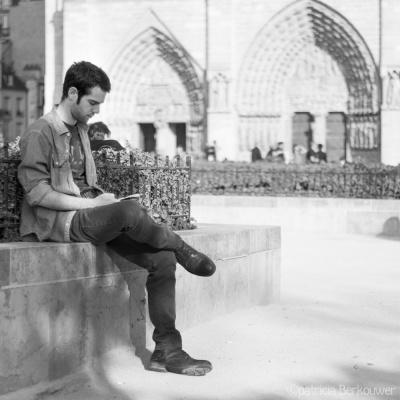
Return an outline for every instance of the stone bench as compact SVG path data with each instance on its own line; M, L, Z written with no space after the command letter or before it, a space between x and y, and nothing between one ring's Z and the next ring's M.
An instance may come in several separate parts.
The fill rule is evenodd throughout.
M122 259L104 246L97 247L84 243L12 243L0 245L0 395L43 382L52 381L77 372L104 353L120 346L133 345L137 349L154 346L151 337L152 329L147 313L145 284L147 272ZM280 277L280 227L217 225L201 225L197 230L179 232L189 244L208 254L217 263L217 273L210 278L201 278L190 274L181 267L177 267L177 327L182 331L197 324L236 310L254 305L265 305L279 299Z

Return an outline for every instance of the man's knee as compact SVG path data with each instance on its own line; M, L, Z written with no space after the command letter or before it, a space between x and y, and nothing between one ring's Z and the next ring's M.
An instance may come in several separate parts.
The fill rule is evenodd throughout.
M128 221L139 222L142 218L147 217L147 212L146 208L136 201L131 200L129 201L122 201L116 204L116 210L117 218L123 221Z

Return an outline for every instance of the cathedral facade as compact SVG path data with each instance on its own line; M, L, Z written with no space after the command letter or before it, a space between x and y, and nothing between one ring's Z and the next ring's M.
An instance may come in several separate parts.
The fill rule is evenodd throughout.
M75 61L88 60L102 67L110 76L112 88L98 118L108 125L114 138L124 143L126 139L135 147L173 156L178 148L201 158L207 143L215 143L218 160L250 160L250 152L256 145L264 155L280 141L289 153L295 144L307 148L322 143L330 161L362 160L396 164L400 162L400 22L400 2L395 0L169 0L58 0L46 2L46 108L59 101L63 77L67 68Z

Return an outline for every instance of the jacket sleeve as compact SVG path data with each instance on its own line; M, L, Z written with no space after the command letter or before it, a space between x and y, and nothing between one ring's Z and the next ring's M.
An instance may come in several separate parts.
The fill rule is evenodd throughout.
M50 184L50 173L51 151L51 146L43 133L35 130L31 130L26 132L20 140L21 160L18 170L18 178L25 192L28 203L32 206L37 205L47 194L53 190Z

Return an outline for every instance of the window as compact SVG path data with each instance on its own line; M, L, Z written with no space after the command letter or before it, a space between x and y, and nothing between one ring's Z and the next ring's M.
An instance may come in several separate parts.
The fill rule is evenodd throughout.
M17 123L16 126L16 137L20 136L19 137L22 135L22 123Z
M3 102L3 104L4 110L6 114L10 114L10 98L8 97L4 97Z
M17 116L23 117L23 99L21 98L17 98L16 101L16 112Z
M44 105L44 85L43 83L39 83L38 92L38 107L43 107Z
M4 31L4 29L8 29L9 28L8 21L8 14L1 14L0 19L1 17L0 24L1 22L1 27Z

